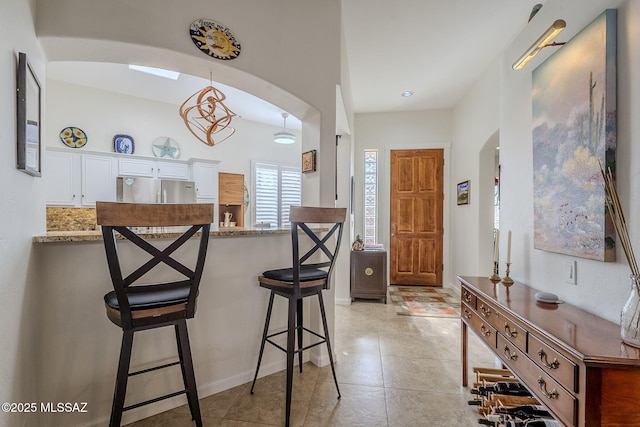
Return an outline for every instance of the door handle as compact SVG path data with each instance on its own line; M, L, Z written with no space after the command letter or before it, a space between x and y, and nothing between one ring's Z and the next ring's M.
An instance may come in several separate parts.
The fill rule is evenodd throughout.
M391 237L395 237L396 233L395 234L396 228L396 224L394 223L392 224L391 225L392 230L391 233Z

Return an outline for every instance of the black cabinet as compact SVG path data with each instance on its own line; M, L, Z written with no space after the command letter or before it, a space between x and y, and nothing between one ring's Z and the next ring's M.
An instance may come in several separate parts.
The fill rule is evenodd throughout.
M351 299L353 302L355 298L378 299L384 299L385 305L387 298L387 273L386 269L387 261L387 252L383 250L365 250L361 251L351 251L350 260L350 271L351 275L350 282Z

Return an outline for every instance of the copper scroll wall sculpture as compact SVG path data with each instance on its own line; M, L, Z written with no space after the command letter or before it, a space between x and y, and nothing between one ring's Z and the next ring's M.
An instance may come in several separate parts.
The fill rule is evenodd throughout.
M237 115L227 107L223 101L227 98L224 94L213 86L209 86L190 96L179 108L180 115L190 132L199 140L209 146L213 146L227 139L235 132L235 128L230 127L232 117ZM219 133L221 138L217 137L215 142L213 136Z

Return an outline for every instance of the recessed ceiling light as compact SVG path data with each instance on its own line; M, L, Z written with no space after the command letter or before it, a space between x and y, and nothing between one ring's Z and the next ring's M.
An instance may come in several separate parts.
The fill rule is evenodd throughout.
M411 91L405 91L400 94L404 97L409 97L413 95L413 92Z
M181 73L177 72L158 68L135 65L130 64L129 69L146 73L166 78L174 80L177 80Z

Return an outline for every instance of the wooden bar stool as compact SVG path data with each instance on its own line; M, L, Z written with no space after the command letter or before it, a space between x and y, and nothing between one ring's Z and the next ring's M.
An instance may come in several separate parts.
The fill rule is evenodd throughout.
M196 299L205 261L209 238L210 225L213 220L213 204L145 204L96 202L97 222L102 228L107 261L114 290L104 296L105 305L108 319L123 330L123 334L110 421L110 427L120 426L123 411L132 409L182 394L186 395L192 418L199 427L202 423L187 328L186 319L193 318L196 310ZM174 325L177 344L178 361L135 372L129 372L134 333L138 331ZM124 407L128 377L147 373L180 364L184 386L183 390ZM164 240L145 240L133 231L131 227L168 227L184 226L176 239L162 250L156 246ZM120 242L128 241L147 253L140 257L140 266L124 277L118 255ZM194 236L200 232L197 256L190 268L171 256ZM162 264L170 267L175 272L162 274L179 277L158 283L149 283L139 280L146 274Z
M286 390L286 404L285 425L290 425L294 354L298 354L299 369L302 373L302 352L321 344L326 343L333 376L339 399L340 392L335 371L333 357L322 294L323 290L330 288L330 281L340 245L346 213L346 208L326 208L291 206L290 215L293 256L292 267L266 271L258 278L260 286L270 290L270 296L256 370L251 389L251 395L253 393L265 345L268 342L287 354ZM303 310L302 299L313 295L317 295L324 329L322 335L303 326ZM287 330L270 334L268 332L275 294L288 299L288 323ZM299 236L308 237L314 246L302 255L300 251ZM321 224L329 226L329 231L321 237L309 228L309 224ZM303 335L305 331L320 339L303 348ZM285 349L270 338L287 333L287 344ZM326 246L332 236L335 236L335 246ZM295 343L297 333L297 350Z

